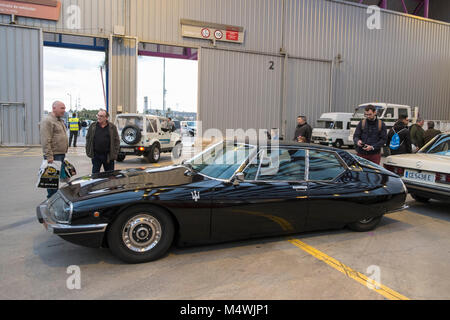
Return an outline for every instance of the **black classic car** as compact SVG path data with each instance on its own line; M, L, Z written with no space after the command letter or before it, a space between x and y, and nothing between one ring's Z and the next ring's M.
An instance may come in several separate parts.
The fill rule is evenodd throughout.
M284 235L315 230L347 227L357 231L368 231L376 227L384 214L405 208L406 189L401 179L395 174L373 163L339 149L317 145L294 143L279 143L266 146L232 141L224 141L212 146L183 164L161 168L129 169L91 175L73 180L63 187L52 197L37 207L37 218L51 232L70 242L91 247L107 247L118 257L124 261L134 263L150 261L161 257L174 242L179 246L220 242L266 236Z

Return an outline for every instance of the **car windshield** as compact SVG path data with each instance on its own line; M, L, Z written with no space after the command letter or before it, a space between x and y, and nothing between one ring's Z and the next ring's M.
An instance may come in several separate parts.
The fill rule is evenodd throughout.
M354 154L351 154L356 161L362 166L367 167L378 170L385 171L386 171L386 169L379 165L378 165L375 163L365 159Z
M363 105L365 106L361 106L355 109L355 113L353 114L353 118L365 118L364 114L366 106L368 105ZM379 118L382 114L384 110L385 109L381 106L375 106L375 107L377 111L377 115Z
M142 117L134 116L127 116L125 117L117 117L116 123L117 125L118 130L122 130L127 126L132 125L136 126L140 129L142 130L143 128L143 119Z
M448 133L447 135L443 135L437 136L422 148L419 152L420 153L435 154L439 155L448 156L450 157L450 136Z
M186 162L195 171L206 176L218 179L229 180L233 175L246 160L255 153L257 148L253 146L243 144L235 143L231 141L224 141L209 148Z
M192 127L196 127L196 123L192 121L188 122L187 121L187 126Z
M325 129L333 129L334 127L334 123L333 121L319 120L317 122L316 128Z

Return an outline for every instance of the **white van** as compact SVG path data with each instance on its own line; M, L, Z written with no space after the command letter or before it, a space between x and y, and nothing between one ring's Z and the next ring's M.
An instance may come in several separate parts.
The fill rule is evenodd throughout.
M351 121L352 113L323 113L318 121L312 132L312 142L320 144L328 145L332 145L337 148L340 148L344 145L353 145L353 142L349 142L348 138L350 131L350 125Z

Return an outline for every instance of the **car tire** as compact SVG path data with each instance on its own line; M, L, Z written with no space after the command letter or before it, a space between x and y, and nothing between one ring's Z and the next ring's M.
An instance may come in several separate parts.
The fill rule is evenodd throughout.
M113 254L121 260L128 263L140 263L152 261L158 259L166 253L172 244L174 237L175 228L171 217L167 212L160 208L151 206L135 206L121 213L113 223L108 231L107 240L109 248Z
M181 142L177 142L173 149L172 150L172 157L175 159L179 159L181 157L182 151L182 146Z
M125 160L126 156L125 154L121 153L119 153L117 157L117 161L119 162L123 162Z
M429 202L430 198L424 197L411 193L412 194L410 194L413 199L419 202L425 203Z
M156 144L153 144L150 150L145 156L150 163L157 163L160 159L160 155L161 153L159 145L155 143Z
M336 140L336 143L335 141L334 146L336 148L340 148L338 149L342 148L343 144L343 141L341 140Z
M376 227L380 222L382 218L382 216L377 216L379 217L374 217L351 223L347 225L349 229L359 232L364 232L372 230L376 228Z
M142 134L141 136L141 131L137 126L133 125L128 125L123 128L121 135L122 140L126 143L130 145L133 145L137 143L141 140Z

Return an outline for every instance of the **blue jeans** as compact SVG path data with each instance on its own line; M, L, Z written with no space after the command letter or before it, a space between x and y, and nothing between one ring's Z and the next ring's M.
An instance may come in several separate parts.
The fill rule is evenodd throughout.
M108 164L107 159L107 154L95 154L93 159L92 157L92 161L93 166L92 170L92 174L97 173L99 173L102 166L102 164L105 172L110 171L114 171L114 162L112 159Z
M60 174L60 178L65 178L66 176L64 170L64 164L65 154L56 154L54 155L53 156L54 160L62 162ZM53 195L59 190L57 189L47 189L47 199L51 197ZM46 159L45 155L44 158L45 159Z

